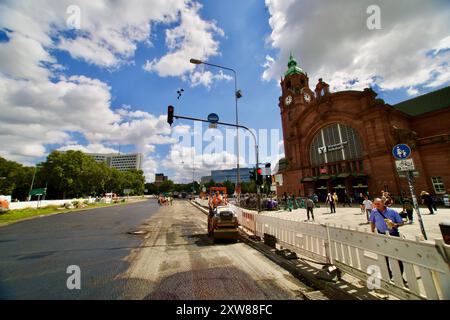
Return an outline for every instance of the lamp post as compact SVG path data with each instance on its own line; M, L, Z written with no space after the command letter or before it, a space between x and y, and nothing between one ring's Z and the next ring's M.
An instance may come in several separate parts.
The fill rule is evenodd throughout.
M39 165L36 165L34 171L33 178L32 176L32 181L29 192L28 201L32 200L31 199L31 194L33 187L36 173L38 166Z
M190 62L197 65L202 64L211 66L231 71L234 73L235 95L235 110L236 126L240 125L239 124L238 119L238 99L242 97L242 91L237 89L237 74L235 70L234 69L223 66L202 61L198 59L190 58ZM237 200L238 206L240 203L240 176L239 153L239 129L240 128L236 127L237 131L237 170L236 185L237 195Z

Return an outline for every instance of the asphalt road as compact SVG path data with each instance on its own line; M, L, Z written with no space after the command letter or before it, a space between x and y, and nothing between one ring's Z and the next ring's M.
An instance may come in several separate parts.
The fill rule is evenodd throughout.
M21 222L6 226L0 228L0 299L116 299L120 293L123 283L112 280L118 275L129 267L129 263L124 260L130 253L132 249L138 247L143 240L142 236L131 235L126 232L137 228L158 211L159 207L155 200L137 203L55 215ZM80 267L81 273L81 290L68 290L66 283L69 276L66 272L69 265L76 265Z
M159 207L155 200L133 204L58 215L23 222L0 228L0 299L7 299L228 299L300 299L300 289L305 287L301 282L257 251L242 243L213 243L206 233L206 216L186 201L174 201L173 206ZM65 271L69 265L78 265L81 270L81 290L68 290L65 283L70 275ZM127 234L131 230L140 231L139 235Z
M150 225L143 228L146 233L145 240L139 250L135 250L127 259L130 263L130 268L116 279L124 279L129 286L123 290L120 298L127 299L186 299L190 300L213 299L254 299L258 300L273 299L301 299L300 289L305 290L305 285L260 253L242 242L235 243L225 242L215 244L207 235L207 222L206 215L186 201L175 201L173 206L162 207L150 220Z

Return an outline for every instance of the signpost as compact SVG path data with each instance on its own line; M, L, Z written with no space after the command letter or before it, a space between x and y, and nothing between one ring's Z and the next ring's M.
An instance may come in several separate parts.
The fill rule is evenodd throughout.
M406 177L408 181L409 186L413 202L413 204L417 214L422 234L425 240L427 240L426 232L425 231L418 204L413 184L414 173L416 172L413 160L409 158L411 155L411 150L409 146L405 144L397 144L392 150L393 157L397 159L395 162L397 170L400 174L406 173Z
M38 188L36 189L32 189L29 193L29 199L31 199L31 196L36 195L38 196L37 205L38 209L39 208L41 199L42 194L43 195L45 196L46 194L47 188Z
M218 115L214 113L210 113L207 117L207 119L210 124L209 123L209 128L217 128L217 122L219 121L219 117Z

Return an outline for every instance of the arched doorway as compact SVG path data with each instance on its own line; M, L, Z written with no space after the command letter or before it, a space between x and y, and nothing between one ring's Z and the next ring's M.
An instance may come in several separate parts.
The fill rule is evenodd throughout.
M363 152L361 140L356 131L351 127L347 125L338 123L334 123L323 128L314 136L310 145L310 159L312 172L316 181L315 188L321 196L325 195L329 192L336 192L341 202L347 196L356 199L354 194L363 190L363 186L367 186L367 177L364 172L363 160L362 159Z

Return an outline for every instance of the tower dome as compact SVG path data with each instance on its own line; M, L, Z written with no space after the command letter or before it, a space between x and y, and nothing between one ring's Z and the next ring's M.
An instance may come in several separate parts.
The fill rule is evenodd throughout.
M288 66L288 70L285 72L285 76L288 76L294 74L302 74L306 75L304 71L299 67L296 65L298 64L296 59L293 56L291 52L289 59L287 66Z

